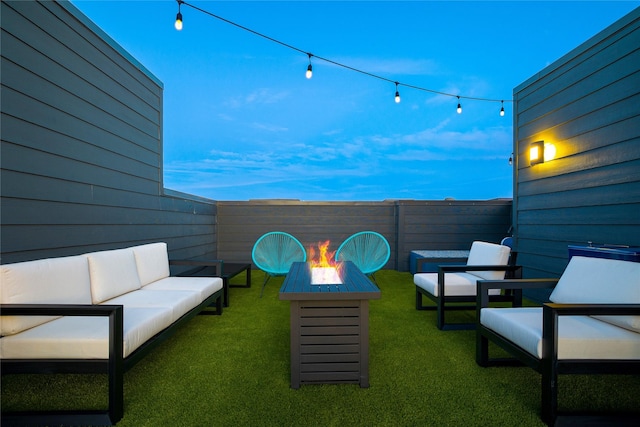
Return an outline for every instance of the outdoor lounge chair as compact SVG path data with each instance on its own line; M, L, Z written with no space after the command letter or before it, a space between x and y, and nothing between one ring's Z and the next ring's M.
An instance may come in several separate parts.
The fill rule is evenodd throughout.
M497 280L503 279L506 272L511 277L521 277L521 267L515 265L516 254L508 246L485 242L477 241L472 243L467 263L463 265L438 265L438 273L417 273L413 276L416 287L416 310L437 310L437 327L441 330L450 330L471 329L475 328L475 323L445 323L445 310L475 310L476 292L477 281L486 279ZM511 302L513 306L520 306L522 302L522 294L509 292L502 295L499 290L491 292L490 297L492 302ZM423 295L433 301L435 305L423 305ZM417 265L417 271L421 271L421 266Z
M619 260L573 256L560 279L538 279L483 281L478 282L476 345L476 363L481 366L512 365L516 362L525 364L541 374L541 419L549 425L558 425L558 374L640 374L640 263ZM539 307L488 307L489 292L502 289L553 289L549 298L551 302ZM565 425L592 425L597 420L602 425L638 425L640 413L622 414L617 412L612 419L603 419L603 414L572 414ZM496 344L515 358L489 359L489 341Z
M362 231L354 234L347 238L338 248L335 254L335 261L351 261L361 270L363 274L370 277L375 283L375 278L374 274L385 266L390 257L390 247L388 242L385 237L378 233L373 231Z
M293 236L287 233L277 231L267 233L260 237L253 246L252 255L252 259L257 268L265 272L266 277L263 283L260 296L262 297L265 285L271 277L284 276L288 273L291 266L294 262L306 262L306 251L303 245Z

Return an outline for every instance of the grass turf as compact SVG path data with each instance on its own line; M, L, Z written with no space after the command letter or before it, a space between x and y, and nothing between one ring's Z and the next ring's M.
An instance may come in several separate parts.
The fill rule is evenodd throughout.
M415 310L415 290L410 273L385 270L375 274L383 297L370 302L370 387L365 389L355 385L304 385L296 391L289 387L289 302L277 299L282 279L270 279L263 298L259 298L263 274L254 271L252 289L231 288L230 303L221 316L199 316L186 324L172 337L125 374L125 414L118 426L378 426L540 426L540 376L529 368L479 368L475 362L475 331L438 331L435 325L435 312ZM7 375L2 380L2 410L93 408L106 407L106 375ZM640 378L632 376L561 376L559 408L574 410L637 410L640 406ZM473 319L473 313L456 312L467 320ZM245 278L239 275L234 281L242 282Z

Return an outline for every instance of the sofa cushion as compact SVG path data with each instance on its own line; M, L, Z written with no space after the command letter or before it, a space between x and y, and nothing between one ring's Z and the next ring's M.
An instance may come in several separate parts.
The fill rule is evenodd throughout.
M121 295L112 299L106 301L102 304L107 304L122 305L126 308L134 308L161 307L170 309L172 314L171 318L171 322L175 322L190 310L198 305L201 301L199 292L186 290L178 291L154 291L141 289Z
M91 281L91 292L93 304L97 304L123 294L140 288L141 287L134 255L132 248L125 248L125 249L102 251L87 254Z
M2 265L0 280L0 303L7 304L91 304L90 281L87 256L71 256L46 259ZM0 328L2 336L14 334L56 318L56 316L1 316L0 321Z
M444 282L445 280L445 296L472 296L477 294L477 281L483 279L472 274L462 272L460 273L445 273ZM437 283L438 277L438 273L418 273L414 275L414 284L435 296L439 296ZM500 289L491 289L488 295L500 295Z
M491 243L479 241L473 241L471 249L467 261L467 265L507 265L508 263L511 248L507 246ZM486 280L500 280L504 279L505 271L472 271L471 274L478 276Z
M556 303L613 304L640 304L640 263L610 259L573 256L550 296L549 300ZM597 316L597 318L628 329L640 332L640 316Z
M134 253L138 274L142 287L155 281L168 277L170 274L169 264L167 248L167 244L163 242L155 243L132 247Z
M613 325L588 316L561 316L558 325L559 342L558 347L558 359L607 359L640 360L640 334ZM537 358L542 358L542 307L526 307L522 308L481 308L480 320L481 324L508 339Z
M150 285L143 286L143 290L165 291L168 290L187 290L199 292L200 297L200 301L203 301L214 293L222 289L223 287L223 280L219 277L168 277L149 284Z
M107 359L109 354L108 347L108 317L81 317L65 316L31 329L20 334L2 338L0 342L0 357L8 359ZM123 357L127 357L141 345L170 325L172 314L171 309L160 307L132 308L125 307L123 318Z

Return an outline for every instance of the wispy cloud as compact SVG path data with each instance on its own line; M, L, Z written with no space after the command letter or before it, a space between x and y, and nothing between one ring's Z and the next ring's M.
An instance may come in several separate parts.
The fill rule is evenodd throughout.
M455 131L450 129L450 121L444 120L436 125L412 134L396 135L366 135L355 138L346 143L333 140L318 144L302 143L286 144L272 143L267 150L263 148L241 153L228 150L212 150L207 159L194 162L174 162L164 167L169 181L177 181L188 190L214 198L217 190L237 188L237 198L242 199L245 187L248 194L251 186L287 185L291 191L290 196L302 188L327 194L337 187L335 183L348 178L352 184L360 181L362 192L371 193L391 176L404 173L408 176L436 176L428 162L458 162L468 160L503 160L511 145L510 128L473 129L468 131ZM400 193L418 198L412 191L399 189ZM350 199L351 195L341 194L341 198ZM353 200L363 199L354 196Z
M409 75L433 75L439 72L440 68L436 61L429 59L397 58L377 58L355 57L330 58L339 64L365 72L384 76ZM330 66L338 67L338 65L330 63L326 63Z
M274 132L284 132L288 130L288 128L286 127L276 125L272 124L262 123L255 123L255 122L251 124L252 129L253 128L261 131Z
M269 89L271 88L261 88L246 94L241 94L228 99L225 103L225 105L231 108L240 108L245 106L256 105L274 104L286 99L289 95L288 91Z

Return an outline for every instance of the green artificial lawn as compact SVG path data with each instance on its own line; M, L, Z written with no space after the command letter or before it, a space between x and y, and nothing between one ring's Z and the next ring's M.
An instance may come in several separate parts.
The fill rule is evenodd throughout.
M262 298L258 297L264 274L254 270L252 288L230 288L230 305L221 316L197 316L125 374L125 414L118 426L470 426L540 426L540 376L528 367L481 368L475 364L475 331L439 331L435 325L435 312L415 310L415 289L410 273L385 270L376 274L382 299L370 301L370 388L361 388L357 385L302 385L298 391L290 388L289 355L289 302L277 299L282 278L270 279ZM105 375L6 375L2 382L2 410L93 408L106 408L107 383ZM559 409L623 411L640 409L640 379L636 376L561 376L559 383ZM466 321L473 320L473 312L455 312ZM242 283L244 276L238 276L232 281ZM493 356L499 351L492 347Z

